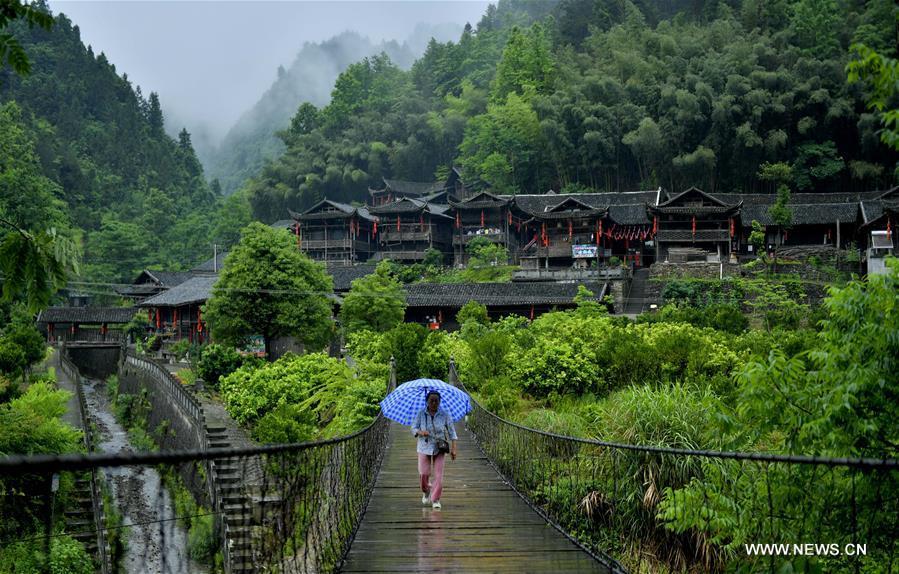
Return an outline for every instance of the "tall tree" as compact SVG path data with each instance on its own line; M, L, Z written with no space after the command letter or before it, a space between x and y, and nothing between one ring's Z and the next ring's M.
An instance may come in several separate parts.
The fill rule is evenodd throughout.
M372 274L353 281L349 293L345 296L340 311L340 320L347 333L363 330L378 332L386 332L402 322L406 305L404 292L400 283L390 275L391 266L388 261L382 261Z
M310 349L319 350L327 344L333 332L333 324L329 299L333 287L331 278L320 264L314 262L298 250L293 238L284 230L271 228L256 221L243 230L241 239L225 259L223 269L205 309L205 316L214 338L232 344L240 344L256 334L264 339L267 355L271 357L271 341L280 336L293 336Z
M47 31L52 27L54 20L48 9L45 1L11 0L4 0L0 5L0 66L9 65L17 74L28 74L31 70L31 64L25 50L17 38L12 33L2 31L13 22L17 20L25 21L30 28L37 26Z

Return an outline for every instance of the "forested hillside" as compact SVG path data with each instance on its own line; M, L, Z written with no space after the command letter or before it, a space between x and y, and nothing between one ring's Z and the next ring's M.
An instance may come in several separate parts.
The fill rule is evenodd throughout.
M879 141L880 118L865 108L861 84L846 84L850 44L860 41L886 54L896 53L895 5L889 0L846 2L819 0L656 2L569 0L551 4L504 1L489 9L475 27L467 28L456 43L432 43L408 73L383 56L368 58L349 67L336 81L330 103L322 109L301 105L283 138L288 151L265 168L246 188L256 217L270 221L283 217L286 208L301 209L324 197L343 201L364 200L367 185L379 185L381 177L425 181L437 178L452 164L461 165L468 179L481 179L502 192L576 191L587 188L618 190L695 185L715 192L772 190L757 175L763 162L782 162L792 166L792 188L797 191L883 188L895 181L896 154Z
M155 93L146 97L110 64L103 54L96 55L80 41L79 30L63 15L57 16L52 30L30 29L20 21L9 27L24 47L31 62L31 73L22 77L5 68L0 73L0 165L4 167L0 183L0 213L24 229L41 230L52 227L83 245L82 279L130 282L142 267L152 265L175 269L184 268L209 255L212 241L228 242L228 229L237 230L238 224L231 225L229 218L248 215L235 204L226 210L207 184L186 130L175 141L163 131L163 112Z
M347 31L324 42L304 44L289 68L279 67L276 80L255 105L240 118L209 158L201 158L207 169L209 179L219 179L223 195L230 195L250 177L258 173L266 161L277 158L286 150L283 142L275 134L286 127L297 108L302 102L308 102L320 107L327 104L336 78L348 66L364 57L384 52L401 68L408 69L423 50L414 45L414 38L402 44L392 41L376 44L354 32ZM458 29L450 36L449 29L420 26L415 34L432 34L456 37Z

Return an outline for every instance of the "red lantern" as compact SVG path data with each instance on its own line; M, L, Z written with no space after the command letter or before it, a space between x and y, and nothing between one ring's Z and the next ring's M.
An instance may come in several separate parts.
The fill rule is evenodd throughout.
M480 222L481 228L484 228L485 226L485 214L483 208L481 211L481 215Z
M530 314L530 320L533 321L534 319L535 314L534 305L531 305Z
M657 234L658 228L658 218L656 215L653 219L653 223L652 234L653 236Z
M198 320L197 331L198 333L202 333L203 329L202 322L202 317L201 310L198 306L197 313L197 322Z
M157 307L156 312L156 328L159 329L161 324L161 314L159 309Z
M569 240L571 240L573 236L573 223L570 219L568 222L568 230Z
M695 214L692 218L692 234L695 239L696 229L696 219Z
M508 218L508 224L511 226L513 222L511 211L509 211L507 212Z
M733 218L730 218L729 223L729 227L730 237L733 238L735 234L735 223Z
M892 242L891 231L891 220L892 219L888 218L887 226L886 228L888 241Z
M398 233L401 229L400 224L400 217L398 214L396 222L396 229Z
M460 213L458 212L457 211L456 216L455 225L457 229L461 227Z
M378 231L377 230L378 223L376 219L373 224L372 234L375 235L377 235Z

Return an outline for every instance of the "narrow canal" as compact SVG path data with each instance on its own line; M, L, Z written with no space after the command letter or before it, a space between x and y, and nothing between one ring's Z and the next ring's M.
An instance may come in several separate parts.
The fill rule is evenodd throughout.
M170 493L163 485L159 473L152 467L125 466L103 469L117 509L123 516L126 534L126 548L122 569L129 574L182 574L207 572L207 568L189 559L187 531L175 520L174 505ZM127 433L115 418L105 382L84 378L84 391L89 413L99 431L98 449L106 453L114 454L135 452Z

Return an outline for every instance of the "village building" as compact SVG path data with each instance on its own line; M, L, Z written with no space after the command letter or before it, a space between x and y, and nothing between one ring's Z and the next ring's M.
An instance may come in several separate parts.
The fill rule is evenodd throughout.
M132 307L51 307L44 310L38 315L37 322L38 329L44 334L48 342L53 343L68 341L111 342L124 342L122 327L131 321L136 313L136 309Z
M503 246L511 253L517 246L518 241L511 229L512 219L511 200L482 191L463 200L448 199L454 221L453 232L453 258L456 265L468 264L468 244L476 238L483 238L489 241Z
M151 270L144 269L131 284L117 287L114 289L119 295L134 302L138 302L162 292L170 288L178 285L191 278L194 274L191 272L174 272Z
M899 220L899 186L888 191L860 202L859 209L859 231L860 245L864 245L865 265L865 271L869 274L880 274L886 272L885 258L890 255L899 257L899 240L896 236L896 225Z
M646 206L657 202L661 190L648 191L571 194L513 195L508 197L512 204L512 222L519 239L516 257L523 270L538 270L547 275L555 270L596 268L608 264L613 256L627 265L642 266L649 265L653 259L654 252L651 248L655 232L646 213Z
M423 260L428 249L435 249L446 255L451 254L453 230L453 218L449 213L449 205L445 203L447 194L444 190L419 199L405 198L386 204L370 208L370 213L378 218L375 234L377 238L378 251L372 259L377 260L388 259L407 262L418 262Z
M329 200L323 200L301 213L290 212L293 221L298 247L311 258L318 261L348 264L367 261L376 253L377 241L374 234L377 220L366 207L357 207Z
M646 205L655 233L655 261L684 262L698 260L712 262L728 261L731 253L736 252L738 239L737 228L742 202L730 196L714 196L693 187L655 205Z
M218 278L217 274L197 275L186 281L159 294L144 300L137 305L141 308L146 309L149 325L158 334L169 340L187 340L194 343L202 343L208 341L208 330L202 315L202 307L210 295L214 284Z
M368 188L370 199L370 206L375 207L389 204L401 199L411 198L412 199L420 199L438 192L442 192L446 189L445 182L414 182L383 178L383 188Z

